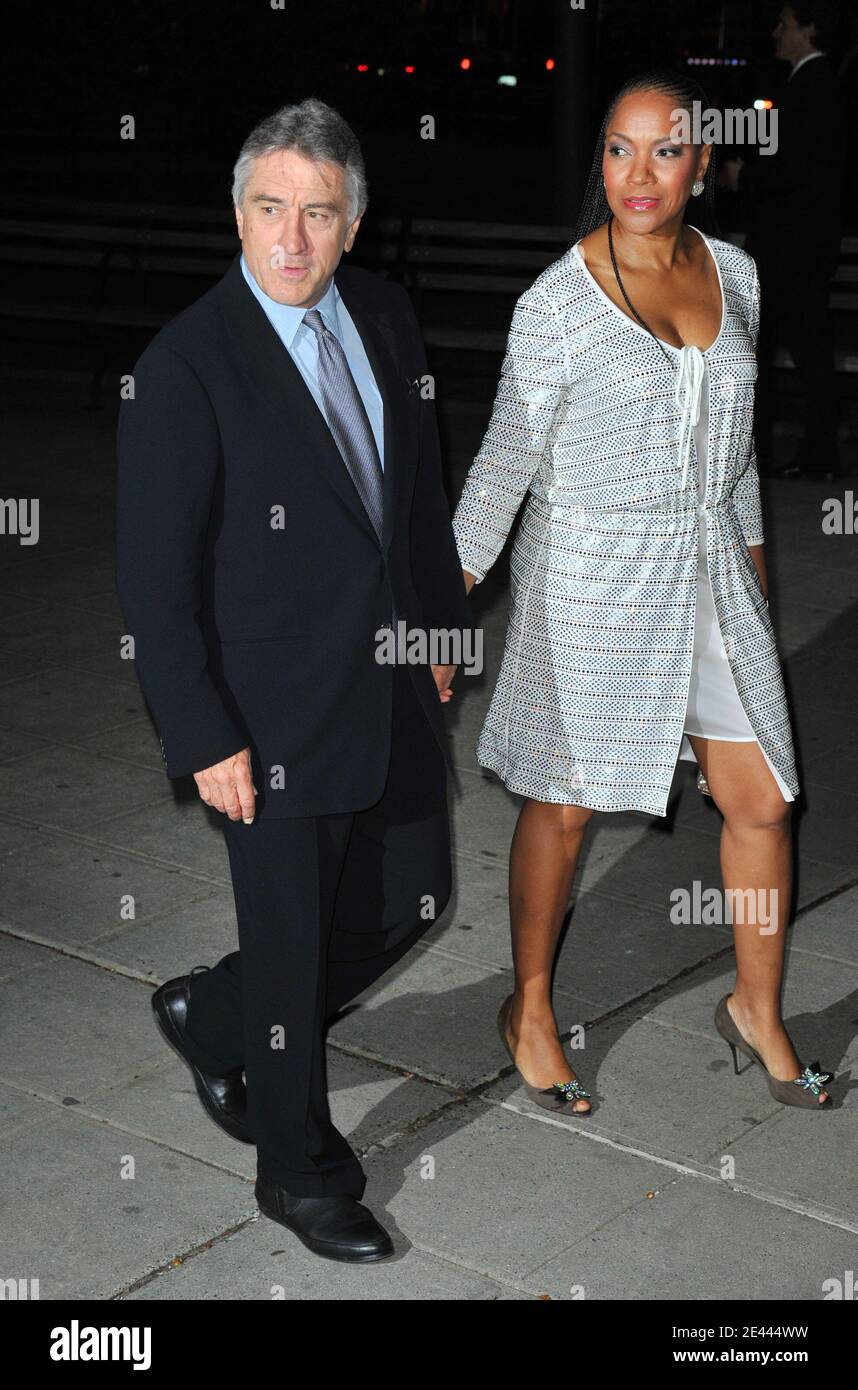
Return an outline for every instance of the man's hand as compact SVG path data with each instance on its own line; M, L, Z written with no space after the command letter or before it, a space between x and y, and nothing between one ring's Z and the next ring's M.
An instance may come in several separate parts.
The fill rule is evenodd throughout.
M252 784L250 751L248 747L214 765L193 774L202 800L216 810L227 815L232 820L242 819L246 825L254 820L256 788Z
M451 699L453 695L451 684L458 665L453 665L432 665L431 670L438 689L440 701L446 703Z

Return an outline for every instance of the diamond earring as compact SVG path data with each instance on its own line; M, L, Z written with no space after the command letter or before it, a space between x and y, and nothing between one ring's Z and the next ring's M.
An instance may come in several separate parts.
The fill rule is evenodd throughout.
M694 197L699 196L703 192L704 186L704 181L698 180L693 184L691 192Z

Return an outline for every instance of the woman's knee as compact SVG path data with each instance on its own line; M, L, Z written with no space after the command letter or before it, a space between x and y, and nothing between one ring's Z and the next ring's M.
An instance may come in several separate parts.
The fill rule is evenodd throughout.
M785 800L778 789L774 788L753 796L732 798L722 810L727 826L737 833L750 833L764 831L787 832L790 826L792 814L792 803Z

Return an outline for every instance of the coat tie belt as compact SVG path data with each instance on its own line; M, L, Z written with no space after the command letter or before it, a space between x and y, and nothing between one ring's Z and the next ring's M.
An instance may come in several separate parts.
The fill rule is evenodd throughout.
M701 350L693 345L686 345L681 349L679 367L674 395L676 404L682 410L677 461L682 468L681 489L686 489L689 459L694 426L698 425L700 417L702 386L705 370L705 363Z

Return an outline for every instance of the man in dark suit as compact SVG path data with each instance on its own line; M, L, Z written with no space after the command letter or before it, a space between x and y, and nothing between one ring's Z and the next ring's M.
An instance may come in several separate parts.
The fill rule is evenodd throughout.
M349 126L314 98L276 112L250 134L236 163L233 193L242 251L219 283L157 335L134 368L134 399L123 403L119 427L118 587L143 689L157 725L168 775L193 774L203 801L223 814L241 949L157 989L152 1005L166 1037L188 1064L208 1113L232 1136L257 1144L259 1207L322 1256L351 1261L378 1260L392 1253L391 1239L360 1200L366 1180L355 1153L330 1121L325 1072L324 1023L400 958L443 911L452 887L445 775L450 764L441 709L461 654L443 635L464 633L471 616L443 489L435 408L425 396L426 358L412 306L402 287L339 262L353 244L367 199L361 151ZM394 623L428 635L431 665L384 662L380 646Z
M833 478L839 474L838 409L832 316L829 307L830 280L837 270L840 254L841 152L837 76L824 51L833 37L834 10L827 0L800 0L782 7L773 33L776 57L792 64L777 104L777 148L774 154L759 156L751 164L737 159L725 165L724 184L737 190L746 202L749 227L746 247L757 263L761 286L761 320L757 352L759 367L756 397L756 431L761 470L787 477ZM778 346L785 346L793 358L804 401L804 434L795 457L785 466L775 469L773 443L774 403L774 356Z

